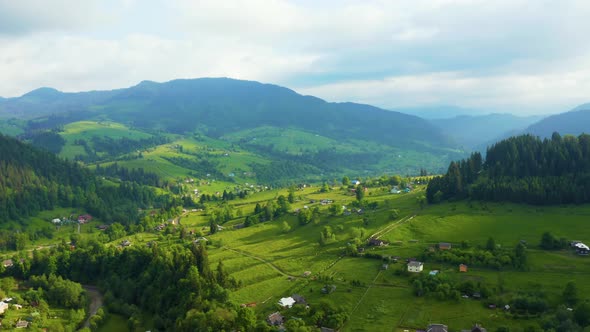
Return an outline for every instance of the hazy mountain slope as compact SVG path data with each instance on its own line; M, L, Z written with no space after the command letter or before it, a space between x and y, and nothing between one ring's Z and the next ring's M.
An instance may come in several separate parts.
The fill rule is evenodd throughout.
M434 119L430 121L442 130L446 134L455 139L456 142L468 149L474 149L483 144L495 141L504 135L509 132L519 132L542 117L536 116L521 117L508 114L490 114L480 116L466 116L466 115L443 119Z
M417 117L395 112L391 112L367 105L348 103L328 103L318 98L300 95L291 90L274 85L228 79L206 79L178 80L165 83L143 82L118 94L104 104L104 110L113 120L121 122L131 122L138 127L159 128L178 133L190 131L200 127L210 136L216 137L233 132L265 125L280 127L295 127L334 138L349 138L366 139L388 144L450 146L451 142L440 131L426 121Z
M409 107L395 108L391 110L403 113L414 115L426 119L433 119L448 118L471 114L482 113L480 112L455 106L441 105L436 106Z
M542 137L550 137L553 132L558 132L563 135L567 134L578 135L582 133L590 133L590 104L584 104L571 111L547 117L538 122L533 124L527 128L524 132L527 133Z

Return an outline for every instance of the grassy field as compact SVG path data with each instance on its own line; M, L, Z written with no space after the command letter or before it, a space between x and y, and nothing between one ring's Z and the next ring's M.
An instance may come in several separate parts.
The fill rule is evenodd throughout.
M417 256L430 246L439 242L449 242L458 247L464 240L474 247L483 246L491 235L502 248L513 248L521 239L527 242L528 270L520 271L510 268L500 271L494 269L471 267L468 273L459 273L456 265L426 262L424 274L435 268L451 280L483 282L495 288L502 284L506 294L543 289L551 306L561 303L560 295L568 281L575 281L583 298L590 298L590 284L585 282L590 272L590 259L575 255L571 250L545 251L538 247L543 232L548 231L559 237L590 242L590 205L543 207L499 203L457 202L419 208L416 197L424 192L419 186L413 193L393 195L382 188L370 189L366 195L367 201L379 203L376 210L366 209L363 214L331 216L327 207L318 203L322 199L332 199L336 205L350 206L355 198L347 189L336 188L326 193L319 193L319 187L309 187L295 192L296 201L291 205L292 210L319 207L322 214L319 224L299 225L296 214L291 213L272 221L234 230L232 226L239 223L254 210L255 205L288 194L288 189L269 190L228 202L242 215L224 225L225 229L213 235L208 234L209 214L218 207L212 205L205 211L185 213L180 219L180 224L209 238L209 258L213 270L221 261L230 274L242 283L242 287L231 292L230 299L237 303L257 302L255 310L261 320L277 309L276 303L280 298L297 293L303 295L312 307L327 300L350 315L342 331L402 331L406 329L423 329L430 323L438 322L448 324L452 331L467 328L478 321L490 330L503 326L522 328L534 324L534 320L513 319L510 313L486 308L482 301L462 298L458 301L441 301L432 297L415 297L412 292L411 278L395 271L406 269L405 258ZM341 256L348 242L360 234L366 239L375 233L392 244L385 247L368 247L365 252L402 257L383 271L381 259ZM124 237L137 246L154 240L165 246L183 241L176 235L147 232ZM64 214L85 212L59 209L45 212L30 220L30 227L47 227L50 219ZM54 239L35 242L35 247L67 239L78 230L72 226L63 226L55 232ZM319 244L320 233L327 225L333 230L337 240L323 246ZM94 224L82 226L82 237L95 237ZM113 317L107 324L127 328L123 318ZM336 285L336 290L329 295L319 291L326 284ZM287 233L283 229L283 221L291 227ZM303 276L306 271L312 272L310 276ZM123 239L112 242L115 246ZM361 283L353 286L352 280Z
M459 245L461 241L467 241L474 246L484 246L490 235L503 247L512 248L521 240L528 242L529 269L525 271L473 268L461 275L454 266L437 263L426 264L425 270L438 269L453 280L461 281L466 280L483 281L495 287L501 280L507 292L543 289L550 303L557 304L566 282L575 281L584 297L590 296L590 285L584 281L590 273L590 260L573 254L570 250L546 251L536 248L543 232L550 231L558 237L588 241L590 237L589 218L590 206L540 207L513 204L449 203L420 209L416 202L416 193L401 195L388 195L376 189L367 198L381 203L379 210L360 216L355 215L335 217L324 215L320 224L299 226L294 216L286 216L278 221L268 222L244 229L223 231L211 236L214 246L210 247L210 257L213 267L221 260L234 277L243 282L245 286L232 293L232 299L240 303L257 302L256 310L263 317L273 311L278 298L296 293L303 294L311 305L327 298L351 314L343 331L394 331L406 329L423 329L429 323L442 322L454 329L467 328L478 322L491 329L501 326L526 327L532 323L528 320L516 320L501 310L489 310L479 301L461 298L459 302L438 300L429 297L421 298L413 296L409 278L396 275L395 270L405 269L405 263L394 264L387 270L381 270L380 260L339 256L356 227L364 227L366 236L385 228L382 238L392 242L391 246L367 249L372 252L403 257L415 257L431 245L443 241ZM331 198L345 205L354 199L342 190L321 194L312 188L296 193L301 200L292 207L296 208L308 203L309 198ZM313 276L329 276L337 289L334 293L326 295L319 292L324 282L302 277L303 271L311 271ZM323 247L318 244L319 233L326 224L336 230L337 242ZM252 195L247 202L238 203L247 211L252 208L257 197ZM268 199L287 192L265 192L259 199ZM389 220L388 215L393 208L401 212L398 220ZM291 226L291 232L283 233L280 224L286 220ZM351 286L350 280L361 280L362 287ZM363 224L363 217L370 220L368 224ZM201 216L203 226L207 217Z

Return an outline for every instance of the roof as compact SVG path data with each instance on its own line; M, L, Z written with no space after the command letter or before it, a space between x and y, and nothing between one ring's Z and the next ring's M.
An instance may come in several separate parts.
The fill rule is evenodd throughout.
M448 328L446 325L440 324L430 324L427 329L427 332L448 332Z
M283 316L278 312L276 312L271 314L267 317L267 321L272 325L279 325L283 323Z
M439 248L451 248L452 245L450 244L452 243L440 242L439 244Z
M423 266L423 263L422 262L414 261L410 261L408 264L409 267L418 267Z
M284 307L290 307L297 302L291 297L287 297L285 298L281 298L279 301L279 305L283 306Z

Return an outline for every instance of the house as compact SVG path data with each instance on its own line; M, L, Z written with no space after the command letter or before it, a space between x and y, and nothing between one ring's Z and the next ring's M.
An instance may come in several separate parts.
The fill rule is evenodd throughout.
M278 303L281 307L286 308L290 308L297 302L291 297L284 297L286 298L281 298Z
M283 324L284 317L278 312L274 312L276 313L271 314L267 317L267 321L269 325L274 326L278 326Z
M439 250L450 250L452 246L451 247L451 243L442 242L438 244L438 246Z
M257 303L255 302L251 302L249 303L242 304L239 306L244 307L256 307Z
M83 224L88 222L92 220L93 218L92 216L88 214L83 214L85 215L80 215L77 220L79 224L80 223Z
M510 304L509 306L508 304L504 306L504 308L506 311L510 310L511 306L510 308Z
M385 246L389 244L387 241L382 240L375 238L370 238L368 242L369 245L372 246Z
M4 260L2 263L5 268L10 267L14 266L13 265L13 261L10 259L6 259L8 260Z
M131 242L129 240L126 240L122 241L120 245L123 247L127 247L131 245Z
M358 180L352 180L351 183L351 185L356 186L360 185L362 183Z
M1 301L0 304L0 314L3 314L9 306L9 304L3 301Z
M106 230L106 228L107 230L109 226L104 224L102 225L97 226L98 229L102 231Z
M397 188L394 188L390 190L390 193L394 194L398 194L402 192Z
M466 330L462 330L462 332L487 332L487 330L479 325L480 324L476 324L470 329Z
M224 227L220 225L216 225L217 227L217 231L221 231L225 228Z
M448 332L448 326L441 324L429 324L426 330L428 332Z
M56 218L52 220L52 223L55 224L61 224L61 220L58 218Z
M24 320L19 320L16 324L16 328L27 328L29 324L29 322Z
M468 270L468 269L467 265L463 264L460 264L459 267L459 272L467 272Z
M295 304L300 304L307 305L307 303L304 297L298 294L293 294L292 297L295 301Z
M407 264L408 270L409 272L418 273L422 272L423 270L423 263L421 262L415 261L411 261Z

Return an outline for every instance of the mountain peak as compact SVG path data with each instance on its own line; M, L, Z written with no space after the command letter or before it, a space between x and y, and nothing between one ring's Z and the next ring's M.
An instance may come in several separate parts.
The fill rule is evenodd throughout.
M22 97L29 97L41 99L51 99L62 95L63 93L53 88L47 87L43 87L36 89L29 92L23 95Z

